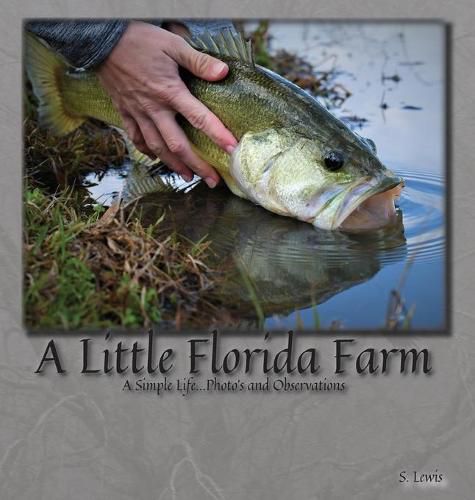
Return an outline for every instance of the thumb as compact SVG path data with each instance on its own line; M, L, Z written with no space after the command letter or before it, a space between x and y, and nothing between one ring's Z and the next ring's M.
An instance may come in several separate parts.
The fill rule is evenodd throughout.
M184 67L196 76L202 79L210 81L220 80L226 76L228 72L228 67L226 63L209 55L200 52L191 47L188 43L184 42L177 54L176 61L179 65Z

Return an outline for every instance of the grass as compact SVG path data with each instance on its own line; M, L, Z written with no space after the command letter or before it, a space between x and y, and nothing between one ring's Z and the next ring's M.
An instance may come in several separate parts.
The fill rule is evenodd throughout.
M54 190L74 185L81 185L85 176L92 172L104 172L114 166L121 166L126 156L126 149L118 133L94 122L88 122L70 134L63 137L58 137L39 127L36 118L35 107L30 105L26 109L24 124L24 163L27 173L36 183L44 188L53 187Z
M247 291L248 296L254 308L255 313L257 318L257 328L262 329L265 321L265 316L258 296L256 290L256 288L249 274L246 269L244 264L240 258L235 258L235 264L238 270L243 284Z
M145 229L132 212L128 214L117 208L107 212L100 205L91 205L82 211L78 210L78 193L71 189L52 195L46 194L39 188L32 187L27 179L24 194L25 301L26 323L29 327L61 327L65 329L74 329L87 326L102 327L120 326L125 327L147 326L167 319L178 326L185 320L210 314L214 311L207 299L208 294L214 287L219 274L205 263L210 253L208 241L193 243L175 234L161 234L161 219Z

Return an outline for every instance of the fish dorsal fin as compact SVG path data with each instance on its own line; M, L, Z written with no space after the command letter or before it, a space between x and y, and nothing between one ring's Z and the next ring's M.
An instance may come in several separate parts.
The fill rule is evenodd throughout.
M238 33L231 29L227 28L218 32L212 33L207 30L200 34L192 37L187 37L187 41L196 49L209 54L218 58L229 58L242 61L254 66L254 61L251 41L245 39L241 33Z

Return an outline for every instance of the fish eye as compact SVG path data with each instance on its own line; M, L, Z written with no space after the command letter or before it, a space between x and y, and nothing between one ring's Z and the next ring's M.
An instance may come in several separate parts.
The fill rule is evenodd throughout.
M325 155L324 160L325 165L328 170L332 171L336 171L342 168L344 164L344 158L342 154L338 151L330 151Z

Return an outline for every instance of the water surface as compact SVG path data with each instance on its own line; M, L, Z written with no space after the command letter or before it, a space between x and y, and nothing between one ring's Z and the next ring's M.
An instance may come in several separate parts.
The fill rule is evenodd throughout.
M233 306L235 318L241 318L241 328L263 327L267 329L320 329L381 330L389 325L424 330L436 330L445 328L445 196L444 29L440 24L354 23L273 23L270 28L272 50L283 48L307 58L318 71L333 70L332 79L352 93L342 106L330 109L359 133L375 140L382 162L405 179L406 185L399 202L397 224L382 230L355 235L317 230L310 225L275 215L233 196L225 188L212 191L201 186L179 195L172 194L149 198L143 202L144 219L152 221L166 209L169 223L180 232L195 240L207 235L212 240L217 265L226 270L227 279L222 289L223 299ZM90 191L95 197L105 201L104 194L121 189L122 177L112 172Z

